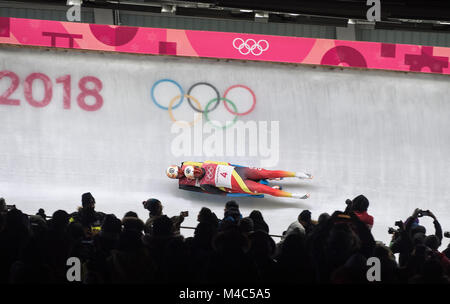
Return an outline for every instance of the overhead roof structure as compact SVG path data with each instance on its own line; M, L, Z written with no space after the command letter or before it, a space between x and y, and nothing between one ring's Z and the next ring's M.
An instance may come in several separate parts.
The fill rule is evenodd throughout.
M367 22L366 14L368 9L372 6L367 4L367 0L270 0L203 0L199 1L185 0L181 1L173 0L64 0L50 0L46 1L30 0L10 1L13 2L64 5L80 3L86 7L158 13L166 15L188 16L240 20L251 20L263 22L293 23L331 25L338 26L345 26L348 22L362 23ZM381 21L373 22L376 29L402 29L450 32L450 1L432 0L382 0L381 5Z

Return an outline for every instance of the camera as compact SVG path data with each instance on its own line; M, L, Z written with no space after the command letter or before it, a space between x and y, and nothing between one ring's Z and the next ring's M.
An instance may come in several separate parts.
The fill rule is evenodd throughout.
M189 213L188 211L183 211L182 213L181 211L181 216L186 217L188 217Z
M428 210L419 210L418 215L418 217L429 216L430 216L430 211Z
M450 232L448 231L446 232L444 232L444 237L449 238L450 238Z
M399 231L393 228L394 227L389 227L388 232L389 234L393 234Z

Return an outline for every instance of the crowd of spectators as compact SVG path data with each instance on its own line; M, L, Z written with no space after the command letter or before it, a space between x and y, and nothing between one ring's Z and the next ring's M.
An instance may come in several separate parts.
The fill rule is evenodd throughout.
M75 256L81 263L81 283L90 284L127 283L169 284L176 283L202 284L243 283L299 284L306 283L368 283L372 284L419 283L449 283L450 267L450 247L441 251L443 236L441 227L435 215L431 211L417 209L404 221L395 222L396 228L388 228L393 238L388 246L375 240L371 232L374 220L368 213L369 200L363 195L347 201L343 211L335 211L331 214L323 213L314 220L310 210L302 210L294 222L286 225L286 230L277 242L269 234L269 227L260 211L254 210L247 217L243 216L236 201L227 202L221 219L208 208L202 207L197 216L197 224L193 237L184 237L180 228L188 212L181 212L178 216L169 217L163 213L163 206L158 199L145 200L141 205L150 212L146 221L139 218L136 212L128 211L121 220L112 214L106 214L95 210L95 200L91 193L83 193L82 205L77 212L70 214L63 210L58 210L49 218L41 208L35 215L26 215L15 206L6 204L5 199L0 199L0 283L67 283L68 259ZM380 281L369 282L367 274L371 264L366 261L374 256L380 260ZM426 215L433 219L435 233L430 235L418 220Z

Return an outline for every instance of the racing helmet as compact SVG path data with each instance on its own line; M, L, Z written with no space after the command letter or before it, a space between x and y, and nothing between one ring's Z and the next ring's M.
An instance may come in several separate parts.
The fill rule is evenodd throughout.
M176 179L181 177L182 171L180 167L176 165L170 165L166 170L166 174L169 178Z
M196 166L189 165L184 168L184 174L188 179L192 179L201 178L203 175L203 171L200 167Z

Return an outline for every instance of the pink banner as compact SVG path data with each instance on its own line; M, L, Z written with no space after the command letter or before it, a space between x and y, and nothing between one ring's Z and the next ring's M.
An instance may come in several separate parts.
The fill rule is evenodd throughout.
M221 32L114 26L41 20L10 18L0 17L0 43L7 44L106 51L130 53L185 56L296 63L319 65L356 67L363 68L445 74L450 74L449 60L450 56L450 48L442 47L350 41L249 34Z

